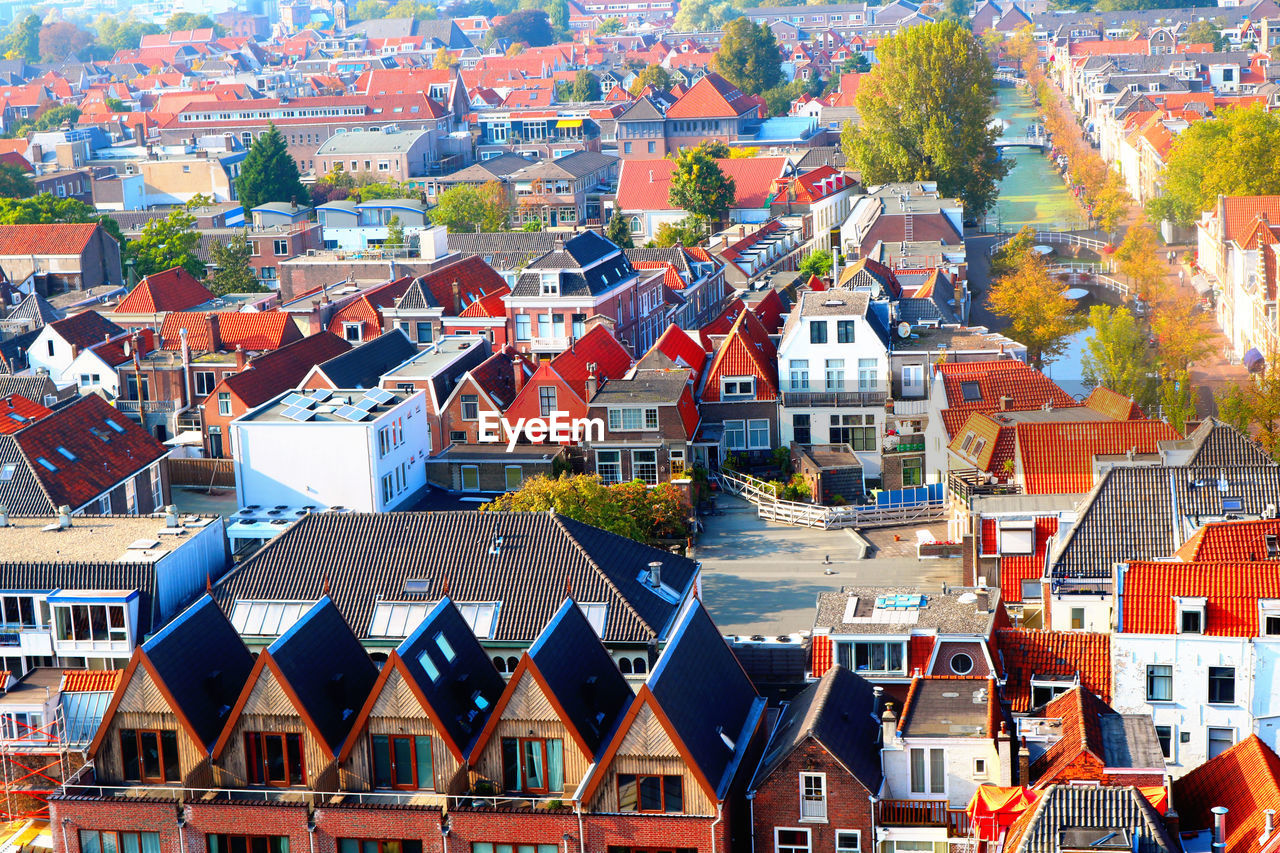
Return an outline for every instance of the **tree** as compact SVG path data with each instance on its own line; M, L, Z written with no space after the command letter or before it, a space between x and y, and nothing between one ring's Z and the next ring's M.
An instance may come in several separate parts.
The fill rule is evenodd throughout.
M398 215L394 215L388 220L387 227L387 236L385 241L385 245L395 248L403 248L406 244L406 237L403 225Z
M1120 272L1129 278L1135 295L1149 302L1157 287L1164 281L1165 267L1157 256L1157 239L1152 229L1145 225L1135 225L1129 228L1123 241L1115 253Z
M741 17L728 22L724 29L719 48L712 61L714 69L741 91L748 94L759 94L776 87L782 82L781 59L780 49L772 29L764 23L757 25L747 18Z
M688 507L680 490L669 482L651 488L638 481L605 486L597 475L562 475L555 479L540 475L526 480L517 491L508 493L479 508L483 511L514 512L556 512L578 521L636 541L654 544L662 540L683 539L688 535Z
M429 216L434 225L445 225L449 233L460 233L501 231L509 228L510 204L506 190L495 180L480 187L464 184L455 185L437 195L437 206L430 211Z
M935 20L949 20L965 27L970 27L970 19L969 15L973 5L967 0L943 0L940 9L935 16Z
M182 209L175 209L167 217L148 221L137 238L129 242L126 248L127 257L133 261L136 274L143 277L180 265L197 278L205 274L205 265L195 253L201 235L195 228L196 218Z
M242 164L236 187L239 198L245 210L249 211L260 205L273 202L283 202L306 203L309 197L306 188L302 185L297 164L289 153L283 136L274 124L270 122L267 132L254 140Z
M1094 200L1093 215L1096 219L1100 228L1109 233L1113 233L1121 221L1128 214L1130 198L1124 184L1123 178L1117 173L1108 171L1105 182Z
M354 20L365 21L385 18L391 5L383 0L360 0L356 4L352 16Z
M1106 305L1095 305L1090 309L1088 321L1093 333L1086 341L1082 361L1085 384L1090 388L1102 386L1131 398L1145 410L1151 410L1158 398L1160 390L1158 373L1147 335L1135 315L1125 307L1113 308Z
M657 247L666 248L678 245L685 246L696 246L709 236L705 223L697 217L690 216L673 223L662 223L654 237L654 243Z
M10 163L1 163L0 168L0 197L9 198L26 198L34 194L35 190L33 182L20 167Z
M1151 306L1150 322L1162 370L1167 375L1180 370L1188 370L1193 363L1208 355L1212 349L1211 332L1207 315L1199 309L1199 299L1163 282Z
M105 231L124 247L126 242L117 222L108 215L100 214L87 204L71 198L60 199L47 191L36 196L25 198L0 198L0 225L68 223L100 223Z
M1160 404L1163 418L1177 430L1185 435L1188 422L1196 417L1194 389L1186 370L1176 372L1172 378L1165 380L1160 389Z
M458 60L442 45L437 51L434 57L432 68L439 70L446 70L454 67L458 64Z
M696 147L683 149L677 157L669 192L669 201L673 206L709 223L720 223L734 203L736 198L736 186L734 180L725 174L716 160L702 144Z
M801 261L798 269L807 279L811 276L822 278L829 277L831 273L833 257L830 251L820 250L812 253Z
M1183 35L1182 42L1190 44L1211 44L1214 52L1221 51L1225 47L1226 41L1215 21L1211 19L1204 19L1190 23Z
M1038 58L1038 48L1035 40L1034 29L1030 23L1010 35L1006 40L1003 47L1006 57L1019 62L1019 67L1025 70Z
M494 39L506 39L513 42L524 42L533 47L547 46L554 42L554 34L546 12L540 9L523 9L506 16L502 21L491 29Z
M15 138L22 137L31 132L36 132L59 129L64 123L73 126L77 123L82 111L78 107L69 105L61 105L48 109L33 122L24 123L11 129L7 135Z
M1261 195L1280 194L1280 169L1275 168L1275 152L1280 149L1280 115L1267 112L1260 106L1240 107L1216 111L1214 121L1195 122L1175 138L1162 173L1164 194L1150 201L1147 207L1149 215L1155 220L1169 220L1179 225L1189 226L1205 211L1214 208L1219 195Z
M623 23L621 19L616 17L610 17L604 19L596 29L596 36L614 35L622 31Z
M1030 251L1035 243L1035 229L1030 226L1023 226L1013 237L990 257L988 278L993 281L1007 275L1015 270L1026 252Z
M988 292L987 301L991 312L1010 320L1005 333L1026 346L1031 363L1037 370L1063 354L1067 345L1067 338L1080 328L1079 318L1074 314L1074 303L1062 296L1062 286L1050 275L1042 258L1032 250L1026 250L1018 257L1014 269L996 281Z
M627 220L615 210L607 225L605 235L610 241L621 248L633 248L634 244Z
M210 195L202 193L197 193L187 200L183 206L188 211L193 211L203 207L207 207L213 205L216 201Z
M994 143L1001 129L990 124L995 90L990 62L971 32L954 23L942 22L910 27L881 42L876 51L878 63L860 85L856 100L862 123L848 134L847 156L861 171L866 185L907 180L934 180L944 195L961 198L969 215L980 215L990 208L999 192L997 184L1011 166L998 158Z
M165 22L164 31L170 33L184 30L203 29L212 29L215 35L220 37L226 34L225 28L215 23L209 15L189 12L181 12L171 15Z
M655 89L665 91L671 87L671 78L669 72L661 66L655 64L648 66L637 75L629 88L630 93L638 95L646 86L651 86Z
M714 31L722 28L726 22L741 16L741 11L729 0L681 0L675 21L675 29L680 32Z
M97 34L97 41L112 54L117 51L137 49L145 35L158 34L161 28L154 23L141 21L131 16L123 20L105 14L99 16L95 23Z
M1235 384L1217 395L1219 416L1224 422L1255 439L1267 454L1280 461L1280 356L1273 355L1262 373L1253 377L1248 381Z
M404 183L389 181L380 181L368 173L359 173L354 180L351 195L361 202L377 199L396 199L411 198L415 196L415 190Z
M763 92L761 96L765 99L766 105L771 116L784 116L790 113L792 103L809 89L804 80L797 79L789 83L784 83Z
M250 265L251 254L247 239L243 234L237 234L227 243L214 242L210 244L210 272L205 285L217 296L239 293L267 292L269 289L259 283Z
M6 55L33 63L39 60L39 42L42 25L40 16L32 13L14 22L6 38L4 47Z
M41 59L47 62L60 60L77 55L92 43L93 35L70 21L59 21L43 26L39 33L38 48Z
M600 81L590 70L582 69L577 74L573 83L571 96L573 101L579 102L598 101L602 96L602 89Z
M387 10L386 18L409 18L421 20L432 20L438 18L438 10L433 6L412 0L400 0Z

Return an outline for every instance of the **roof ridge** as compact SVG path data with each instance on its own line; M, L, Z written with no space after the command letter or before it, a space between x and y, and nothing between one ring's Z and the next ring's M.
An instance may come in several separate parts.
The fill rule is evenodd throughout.
M644 625L656 635L658 631L632 607L630 601L614 583L607 573L586 550L571 531L563 524L561 514L554 511L550 514L554 523L568 538L574 547L583 557L605 584L621 601L625 609L632 614L640 624Z

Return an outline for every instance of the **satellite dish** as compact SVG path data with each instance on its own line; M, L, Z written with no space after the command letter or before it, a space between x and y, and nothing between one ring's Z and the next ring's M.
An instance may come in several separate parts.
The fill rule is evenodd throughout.
M909 337L911 332L911 324L905 321L901 321L896 327L897 333L901 338L905 339Z

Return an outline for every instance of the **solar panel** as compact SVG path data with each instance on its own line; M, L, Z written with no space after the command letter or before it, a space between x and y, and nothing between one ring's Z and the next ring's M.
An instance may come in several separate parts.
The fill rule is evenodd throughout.
M288 419L301 422L307 421L314 417L316 412L305 406L294 405L286 407L281 413L281 416Z
M317 402L323 402L329 399L333 393L332 389L322 388L320 389L316 389L310 396L311 399Z
M366 397L353 404L355 408L367 413L369 412L377 406L377 401L367 397Z
M336 417L355 422L363 420L369 413L349 405L341 407L334 413Z
M308 408L313 404L314 400L304 395L295 392L288 395L282 402L287 406L299 406L303 408Z
M380 405L388 402L394 399L394 394L384 389L376 388L368 391L364 395L366 399L370 399Z

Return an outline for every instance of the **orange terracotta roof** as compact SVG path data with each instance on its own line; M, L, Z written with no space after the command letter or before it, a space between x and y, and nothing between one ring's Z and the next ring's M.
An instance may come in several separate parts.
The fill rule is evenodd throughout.
M122 670L64 670L61 687L61 692L114 692L123 674Z
M926 673L936 640L933 635L925 635L917 636L913 635L908 638L907 659L907 672L911 674L919 670L922 674Z
M289 342L303 337L290 315L284 312L267 311L250 313L222 312L216 314L223 351L232 351L238 346L247 351L264 351L278 348ZM187 329L188 344L192 352L210 352L212 344L209 327L209 314L202 312L171 312L166 316L161 329L164 350L181 350L181 329Z
M755 378L755 401L777 400L777 369L772 345L767 334L753 313L749 311L743 311L713 357L702 392L702 401L707 402L720 402L721 379L728 377L745 377L750 376Z
M460 317L473 318L487 318L504 317L506 313L506 305L504 301L505 292L498 291L487 294L472 302L461 312Z
M1014 460L1016 443L1014 429L1008 425L1003 425L989 414L981 412L971 412L957 431L948 447L949 451L961 457L980 471L991 473L1006 481L1012 478L1008 464Z
M1280 222L1280 195L1260 195L1258 196L1229 196L1221 201L1225 215L1225 220L1222 224L1224 239L1229 242L1240 242L1248 236L1259 214L1265 214L1270 221Z
M704 119L710 117L737 117L750 109L755 104L751 99L718 74L712 72L699 80L669 108L666 115L668 119Z
M1072 774L1072 770L1083 760L1097 768L1105 767L1105 751L1100 720L1101 715L1115 713L1110 707L1088 691L1078 686L1052 699L1037 716L1061 721L1060 738L1033 762L1030 769L1037 789L1056 783L1068 783L1074 779L1091 780L1097 778L1090 773Z
M1158 441L1178 440L1182 437L1171 425L1160 421L1134 420L1114 422L1076 422L1020 423L1016 426L1018 455L1025 492L1029 494L1070 494L1088 492L1094 485L1094 461L1097 456L1112 455L1122 456L1130 451L1145 454L1156 453Z
M589 375L588 365L596 364L594 374L599 382L624 376L632 363L630 355L614 337L605 325L597 325L588 330L582 338L574 342L571 346L551 359L550 363L564 380L580 397L588 402L586 392L586 381Z
M1213 818L1210 809L1216 806L1227 807L1226 853L1251 853L1256 850L1265 825L1265 809L1280 810L1280 758L1254 733L1216 757L1206 762L1173 783L1173 799L1179 815L1182 830L1205 831L1213 826Z
M675 161L663 158L623 160L620 174L616 207L621 211L650 211L675 210L669 199L670 186L675 167ZM758 157L754 158L720 159L716 161L722 170L735 184L735 208L762 208L769 196L774 180L780 177L786 165L786 159L781 157Z
M1037 518L1034 523L1033 534L1033 554L1010 554L1001 556L999 575L1002 600L1011 603L1019 603L1023 601L1023 581L1042 577L1045 569L1045 557L1049 541L1057 532L1060 520L1055 516ZM991 520L994 528L994 520L984 519L984 524Z
M1120 631L1124 633L1173 635L1177 633L1177 604L1174 597L1206 598L1203 634L1207 636L1255 637L1262 635L1258 600L1280 598L1280 561L1239 562L1135 562L1129 563L1124 575L1123 593L1120 604Z
M1141 409L1132 399L1100 385L1093 390L1084 402L1085 406L1115 421L1141 419L1145 417Z
M132 291L118 304L113 313L128 313L149 314L179 310L188 310L213 299L215 295L183 267L175 267L144 277Z
M1280 519L1264 519L1214 522L1206 524L1189 537L1176 554L1183 562L1253 562L1270 558L1267 543L1267 536L1280 537Z
M7 435L19 431L31 423L41 419L51 413L51 409L18 394L12 394L6 397L0 397L0 435Z
M0 256L24 256L79 255L84 251L99 226L95 223L54 223L49 224L15 225L0 225Z
M697 383L706 359L706 352L687 332L673 323L667 328L650 349L650 352L660 351L676 365L692 369L694 382Z
M1053 631L1018 628L997 628L995 638L1000 665L1007 678L1003 696L1016 714L1029 711L1031 698L1030 682L1032 678L1052 680L1072 680L1078 678L1081 686L1105 701L1110 702L1112 681L1109 634L1074 631Z
M323 331L253 358L244 370L224 378L218 389L230 391L248 408L256 407L285 390L296 387L313 367L350 350L351 344L331 332Z

